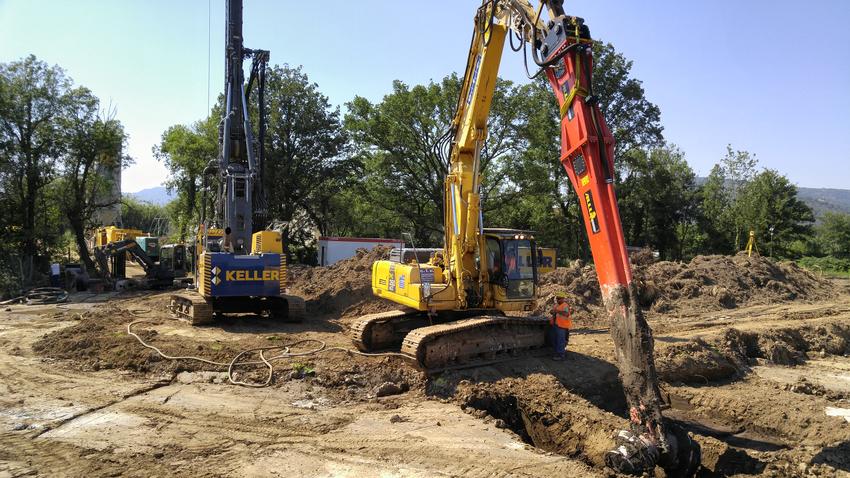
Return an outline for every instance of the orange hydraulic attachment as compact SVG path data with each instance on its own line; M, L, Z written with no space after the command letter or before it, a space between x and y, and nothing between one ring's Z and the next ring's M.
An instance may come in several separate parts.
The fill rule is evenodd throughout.
M593 89L592 75L593 71L592 44L589 30L581 18L564 14L563 0L544 0L542 5L548 7L550 19L545 25L535 22L531 23L529 39L535 63L545 72L559 104L561 133L561 161L578 196L614 344L615 356L627 401L632 431L623 433L617 448L605 455L606 464L617 471L639 474L652 470L658 463L674 476L692 476L700 463L700 448L678 427L664 420L657 374L654 363L652 333L637 302L637 293L630 266L614 188L614 139L606 124Z
M547 68L547 75L560 105L561 117L561 161L579 198L592 253L600 284L604 292L606 287L619 284L630 284L632 279L613 182L614 139L607 126L595 98L590 92L593 67L590 44L584 45L585 40L580 37L569 36L565 48L580 42L582 45L563 57L563 67Z
M593 57L589 31L581 18L564 15L556 5L558 17L552 22L539 44L542 61L535 56L536 63L544 68L560 107L561 125L561 161L578 196L605 307L609 317L616 358L634 429L664 457L663 461L674 469L694 470L699 461L699 447L691 445L685 434L676 439L676 428L668 428L662 416L662 404L653 357L653 340L651 332L638 305L614 188L614 139L607 126L592 88ZM613 450L605 460L612 459L610 465L623 463L619 452Z

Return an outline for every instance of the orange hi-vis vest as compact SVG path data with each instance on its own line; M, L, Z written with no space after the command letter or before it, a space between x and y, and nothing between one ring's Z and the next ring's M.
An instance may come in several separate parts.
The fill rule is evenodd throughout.
M552 311L555 317L555 320L550 319L550 325L555 325L556 323L558 327L566 329L570 329L572 325L571 316L571 312L568 304L565 302L561 304L556 304Z

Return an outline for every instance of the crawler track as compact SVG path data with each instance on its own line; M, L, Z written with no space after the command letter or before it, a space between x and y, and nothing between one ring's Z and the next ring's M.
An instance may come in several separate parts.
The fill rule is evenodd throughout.
M448 322L432 324L425 313L417 311L392 311L364 316L352 326L352 340L359 350L367 352L399 347L418 367L430 374L450 369L473 367L512 359L540 351L546 345L546 335L549 325L547 319L535 317L480 316Z
M279 318L291 322L302 322L306 317L306 303L304 299L300 297L289 295L283 295L280 297L286 301L287 311L285 317L277 317L277 313L275 318Z
M219 301L214 303L196 292L186 291L172 295L168 310L177 317L189 320L192 325L202 325L212 323L216 313L246 313L267 314L276 320L281 320L289 322L301 322L306 316L306 305L304 299L290 295L282 295L278 297L246 297L226 302Z
M418 311L395 310L386 312L364 315L352 326L351 335L354 345L363 352L371 352L400 346L406 335L415 328L430 325L426 313Z
M168 308L171 313L177 317L189 320L192 325L199 325L208 324L213 322L213 307L211 303L197 292L186 291L172 295Z
M430 374L450 369L473 367L512 359L540 351L546 344L546 336L549 326L547 319L535 317L484 316L444 324L418 328L409 333L404 339L401 351L415 360L419 368Z

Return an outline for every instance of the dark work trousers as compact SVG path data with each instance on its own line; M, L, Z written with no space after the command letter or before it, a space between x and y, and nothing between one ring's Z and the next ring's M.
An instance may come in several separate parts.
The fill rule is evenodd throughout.
M551 328L553 351L554 354L561 357L565 357L566 351L569 340L570 330L568 329L562 328L556 325L552 325Z

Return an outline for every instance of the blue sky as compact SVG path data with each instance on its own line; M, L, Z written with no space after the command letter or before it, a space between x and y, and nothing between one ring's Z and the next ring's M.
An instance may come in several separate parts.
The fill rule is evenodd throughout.
M611 42L634 63L633 75L643 81L648 99L660 106L666 139L680 146L697 174L705 175L723 155L727 144L756 153L761 166L777 169L800 186L850 188L850 39L846 36L850 17L850 0L818 0L803 2L756 0L680 1L566 0L567 12L585 17L594 36ZM130 135L129 152L137 163L124 172L123 189L130 192L161 184L167 171L152 156L151 149L169 125L191 122L205 116L209 102L223 87L224 0L73 0L0 0L0 62L12 61L32 53L51 64L60 64L77 83L89 87L107 104L111 102ZM389 91L394 78L415 85L463 69L477 0L432 0L426 1L352 0L299 1L245 0L245 46L271 50L271 63L300 65L333 104L342 106L357 94L376 101ZM526 82L520 55L506 50L501 76Z

